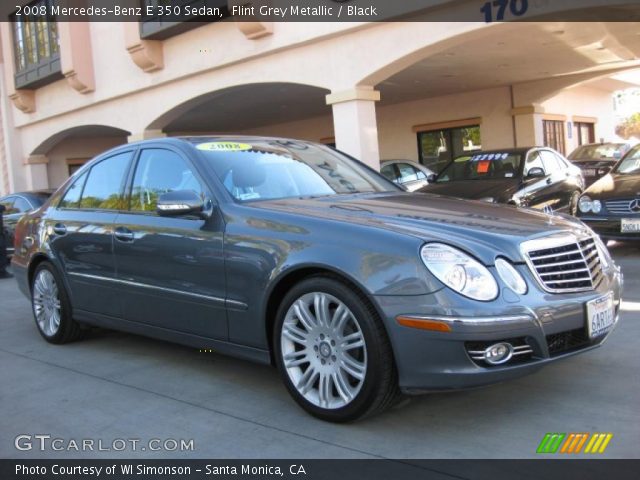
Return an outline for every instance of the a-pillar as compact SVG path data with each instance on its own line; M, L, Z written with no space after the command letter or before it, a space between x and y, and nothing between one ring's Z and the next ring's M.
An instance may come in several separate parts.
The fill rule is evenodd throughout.
M326 98L327 104L332 106L336 147L348 154L360 160L376 170L380 170L380 161L377 124L375 103L380 100L380 92L376 91L371 87L357 87L349 90L331 93Z

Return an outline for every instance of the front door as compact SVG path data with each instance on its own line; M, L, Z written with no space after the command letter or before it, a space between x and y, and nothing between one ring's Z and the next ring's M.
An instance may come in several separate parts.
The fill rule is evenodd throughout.
M117 274L121 287L125 320L216 339L227 339L226 298L223 251L223 221L217 210L211 217L205 220L196 216L170 217L159 216L156 211L158 197L164 193L180 190L192 190L206 198L212 198L202 179L181 151L158 147L141 149L130 188L129 210L118 215L113 232Z

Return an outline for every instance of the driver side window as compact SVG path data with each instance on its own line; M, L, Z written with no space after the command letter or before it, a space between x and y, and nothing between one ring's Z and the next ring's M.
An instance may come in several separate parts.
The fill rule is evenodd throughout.
M524 169L524 176L526 177L533 168L540 168L546 175L546 171L539 151L534 151L529 154L526 161Z
M136 169L131 194L130 210L144 212L156 212L159 195L175 191L191 190L203 197L203 189L191 168L183 158L173 151L157 148L151 148L142 150Z

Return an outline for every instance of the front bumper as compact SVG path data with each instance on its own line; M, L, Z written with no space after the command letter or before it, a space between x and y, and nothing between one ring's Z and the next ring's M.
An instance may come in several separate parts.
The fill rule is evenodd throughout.
M621 233L621 222L622 218L633 218L629 217L584 216L580 215L577 217L605 240L618 240L623 241L640 240L640 232L628 233Z
M492 302L478 302L468 301L449 289L444 288L429 295L413 296L376 296L374 299L383 315L394 352L401 390L408 394L478 387L520 377L535 372L546 364L601 346L613 329L594 339L588 339L586 320L586 303L613 291L616 320L617 325L622 289L622 274L613 269L595 291L569 294L551 294L531 286L527 294L519 297L510 290L503 288L500 296ZM485 362L472 359L470 351L502 341L508 341L515 345L528 345L529 354L516 356L505 364L492 366ZM399 316L429 319L446 323L451 327L449 332L422 330L399 325L397 321Z

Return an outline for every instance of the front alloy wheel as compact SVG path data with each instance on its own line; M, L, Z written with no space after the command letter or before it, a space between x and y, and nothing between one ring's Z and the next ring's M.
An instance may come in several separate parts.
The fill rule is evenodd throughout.
M274 346L276 361L287 388L296 401L311 414L325 420L340 422L349 421L379 412L387 408L395 401L398 391L396 370L390 345L383 325L377 313L365 296L330 275L320 275L306 279L291 289L284 299L278 312L274 334Z
M293 303L287 312L281 334L281 346L284 365L291 381L300 395L317 407L328 409L337 409L350 403L361 390L367 370L367 352L364 338L359 323L347 306L335 297L326 293L314 292L303 295Z

